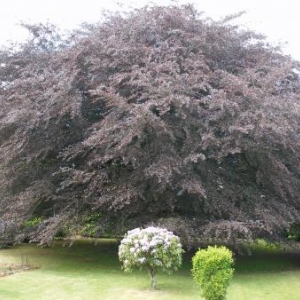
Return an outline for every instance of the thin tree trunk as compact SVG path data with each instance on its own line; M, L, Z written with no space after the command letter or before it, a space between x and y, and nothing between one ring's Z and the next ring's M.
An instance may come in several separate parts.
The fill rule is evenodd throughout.
M150 278L151 289L153 290L157 289L156 281L155 270L154 268L149 268L148 271Z

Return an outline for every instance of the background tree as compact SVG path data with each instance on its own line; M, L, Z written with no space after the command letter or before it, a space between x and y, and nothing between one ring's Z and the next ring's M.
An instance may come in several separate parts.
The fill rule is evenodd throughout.
M97 221L95 235L107 233L122 234L131 228L155 224L167 227L182 237L183 243L190 245L220 241L236 245L242 240L260 237L275 239L282 237L290 222L299 219L299 77L299 64L266 43L261 35L230 25L233 15L218 22L203 18L192 6L147 7L124 14L111 15L99 24L89 25L63 39L51 25L27 25L33 36L28 42L12 49L3 49L0 53L0 99L1 103L0 126L1 199L0 208L2 234L20 240L24 237L23 225L26 220L37 217L43 220L25 234L45 245L52 242L54 234L67 224L79 231L90 214L101 216Z

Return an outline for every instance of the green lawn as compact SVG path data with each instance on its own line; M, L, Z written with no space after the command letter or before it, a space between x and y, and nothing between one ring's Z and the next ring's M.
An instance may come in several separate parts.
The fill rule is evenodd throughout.
M155 299L176 300L201 299L199 295L199 289L194 283L190 275L191 263L187 258L183 268L172 276L158 274L158 291L150 291L147 273L138 271L131 274L124 274L120 269L120 265L117 258L117 243L111 240L102 240L95 246L89 241L77 241L71 248L62 247L62 242L56 242L52 248L39 248L34 245L21 245L10 249L0 250L0 265L11 263L21 264L22 260L38 268L34 270L20 272L0 278L0 299L11 299L42 300L46 299L65 300L130 299L157 300ZM263 300L296 300L300 299L300 256L274 253L268 253L236 260L236 272L228 293L228 300L258 299Z

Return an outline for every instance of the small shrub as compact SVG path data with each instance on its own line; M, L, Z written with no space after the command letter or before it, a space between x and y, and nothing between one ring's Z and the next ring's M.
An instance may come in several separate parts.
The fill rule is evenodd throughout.
M284 250L284 245L280 243L278 243L270 242L262 238L259 238L250 243L246 244L249 250L250 255L251 254L255 252L256 253L276 253L280 252Z
M23 228L32 228L38 225L43 221L41 217L34 217L30 219L29 219L26 221L25 222L23 226L25 227Z
M56 232L55 237L55 239L59 240L67 238L69 234L67 229L65 228L61 228Z
M292 223L290 228L288 232L288 238L291 240L296 241L300 241L300 221L295 221L297 222Z
M223 246L219 247L215 246L210 246L206 249L198 250L194 256L192 260L193 265L192 272L193 277L196 283L200 285L201 289L201 295L207 300L220 300L225 299L227 288L231 279L233 275L234 270L232 267L233 262L232 253L230 250Z
M99 225L99 219L103 218L102 217L102 213L91 213L87 216L83 216L82 218L82 222L83 224L78 234L84 237L90 237L94 238L98 237Z
M156 227L147 227L149 228L141 229L137 228L128 232L122 241L119 247L119 258L123 266L124 272L130 272L135 268L144 269L148 270L150 276L152 289L156 289L156 273L158 269L164 272L171 273L178 270L182 262L182 255L183 251L179 237L178 237L168 230Z

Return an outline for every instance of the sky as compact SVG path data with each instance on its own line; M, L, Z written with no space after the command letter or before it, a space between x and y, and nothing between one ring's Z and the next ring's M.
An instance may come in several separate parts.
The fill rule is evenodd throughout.
M77 27L80 23L87 22L97 22L100 18L103 9L112 10L128 10L133 8L156 4L162 5L194 3L198 10L204 11L204 16L217 20L223 16L241 11L246 11L246 14L239 19L238 23L255 31L265 34L270 42L275 44L278 43L282 44L284 52L289 55L300 61L300 40L299 36L300 24L300 0L287 0L283 1L269 0L201 0L195 1L191 0L187 1L183 0L154 0L150 1L144 0L57 0L0 0L0 45L5 45L7 41L20 41L25 38L25 34L18 24L22 21L31 23L48 22L56 24L59 28L70 30Z

